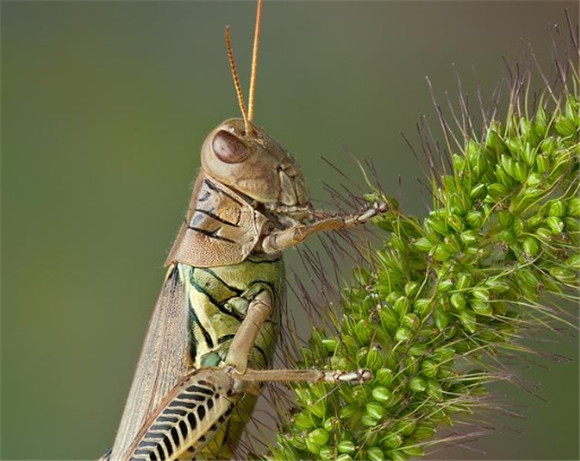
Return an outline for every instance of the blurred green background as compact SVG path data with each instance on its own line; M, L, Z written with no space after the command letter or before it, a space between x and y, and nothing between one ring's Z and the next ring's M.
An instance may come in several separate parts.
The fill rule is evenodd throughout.
M227 62L223 36L225 24L231 24L235 51L243 82L247 87L255 2L2 2L2 426L1 455L3 459L94 459L111 445L146 328L164 273L162 265L190 197L189 187L197 172L199 148L206 134L220 121L239 114ZM418 145L415 128L419 113L434 117L425 75L429 75L438 95L457 96L453 61L468 90L479 80L485 98L504 74L501 56L514 63L532 43L539 61L547 67L551 61L551 24L558 23L566 34L564 9L569 7L572 18L578 18L577 2L266 2L264 13L255 119L294 154L303 167L314 198L325 200L320 178L337 187L342 181L319 157L330 158L362 184L362 176L340 142L360 158L374 160L386 190L399 194L398 177L402 177L403 206L409 213L426 214L416 178L423 173L400 136L401 130ZM474 444L479 451L440 450L435 457L482 459L578 459L578 343L575 334L549 335L540 347L573 359L570 363L543 362L543 367L531 366L521 375L535 385L546 402L516 387L498 386L508 405L526 416L522 419L495 416L495 432ZM295 255L289 263L299 269Z

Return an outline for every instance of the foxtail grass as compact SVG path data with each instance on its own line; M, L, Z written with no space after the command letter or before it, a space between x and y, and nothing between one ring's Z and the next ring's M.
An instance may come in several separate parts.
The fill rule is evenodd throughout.
M561 325L575 325L575 316L566 310L566 302L578 303L580 259L579 236L580 225L579 168L580 111L577 38L572 34L569 55L557 58L552 73L539 70L534 81L531 70L507 69L507 110L499 115L497 99L488 111L482 109L478 128L461 97L458 115L444 116L442 108L435 104L441 127L441 143L423 143L430 165L431 209L425 220L404 213L395 201L376 189L365 198L371 201L387 200L391 210L373 221L381 231L381 245L373 249L366 264L354 269L354 282L342 291L342 310L334 316L334 328L314 328L308 345L301 352L301 366L344 370L371 369L373 380L360 385L294 384L295 404L278 435L270 459L403 460L422 456L432 445L446 441L437 435L439 429L486 409L491 381L513 379L510 369L504 365L507 357L535 353L521 340L532 330L536 335ZM543 89L536 95L529 89L539 84ZM528 62L534 68L533 55Z

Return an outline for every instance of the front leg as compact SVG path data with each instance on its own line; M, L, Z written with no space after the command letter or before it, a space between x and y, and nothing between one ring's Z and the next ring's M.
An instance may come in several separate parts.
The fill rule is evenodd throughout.
M335 230L352 228L365 223L371 218L387 211L389 208L388 202L380 202L372 204L374 206L361 213L342 216L335 216L321 219L311 224L297 224L282 230L275 230L263 237L261 244L261 250L265 253L270 254L279 252L299 244L315 233ZM323 216L327 213L321 212L313 212L314 216Z

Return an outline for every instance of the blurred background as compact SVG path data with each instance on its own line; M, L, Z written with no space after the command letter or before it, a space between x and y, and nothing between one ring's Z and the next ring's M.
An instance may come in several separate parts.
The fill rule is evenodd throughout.
M224 26L231 24L234 48L243 84L247 87L255 10L255 2L2 2L2 85L2 459L94 459L112 444L149 317L164 275L162 264L184 214L199 163L199 148L206 134L224 119L239 115L224 46ZM320 179L338 187L344 180L320 159L329 158L362 186L363 177L342 144L359 158L373 160L388 193L402 196L405 211L423 216L427 212L416 178L423 174L400 135L402 131L418 146L415 126L421 113L435 120L425 75L430 77L438 97L458 95L452 62L463 79L464 89L472 91L478 82L486 99L504 73L502 55L510 62L520 61L530 42L540 63L549 69L554 22L566 33L564 9L577 19L578 2L286 2L265 3L257 91L255 120L292 152L302 166L315 199L326 200ZM495 388L524 418L495 416L494 433L472 445L479 451L442 449L435 457L473 459L578 459L578 337L569 333L546 337L545 349L572 359L569 363L546 362L523 371L522 377L538 387L539 398L510 385ZM297 256L289 255L291 268L299 270Z

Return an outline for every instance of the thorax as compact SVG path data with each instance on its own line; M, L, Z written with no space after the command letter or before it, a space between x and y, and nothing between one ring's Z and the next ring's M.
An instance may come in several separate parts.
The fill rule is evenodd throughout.
M178 271L183 284L189 313L189 322L191 338L191 357L194 368L222 365L230 344L242 321L253 298L262 290L269 290L273 301L271 318L262 330L256 342L250 361L254 367L261 368L267 365L273 353L277 336L281 306L284 301L284 267L281 255L273 257L251 255L243 261L237 264L212 267L196 267L178 262Z

